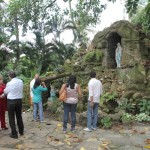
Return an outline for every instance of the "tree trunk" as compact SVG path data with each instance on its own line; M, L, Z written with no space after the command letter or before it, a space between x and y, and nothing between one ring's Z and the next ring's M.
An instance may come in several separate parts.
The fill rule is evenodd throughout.
M15 34L16 38L16 42L17 46L16 53L16 59L14 69L19 72L20 70L20 63L19 65L20 61L20 54L19 41L19 34L18 21L17 14L14 19L15 23L15 27L16 35Z

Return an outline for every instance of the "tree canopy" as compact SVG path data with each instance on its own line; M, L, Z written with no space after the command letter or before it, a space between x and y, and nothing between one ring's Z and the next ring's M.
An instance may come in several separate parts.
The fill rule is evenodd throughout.
M64 63L66 59L70 59L77 50L77 44L84 45L88 42L87 33L88 29L95 26L100 23L101 15L104 9L107 9L107 5L99 0L61 0L61 3L56 0L10 0L7 5L3 0L0 0L0 20L1 18L0 27L0 45L4 44L10 51L1 50L1 56L7 55L7 58L2 56L2 61L6 64L1 66L1 70L8 69L14 69L24 74L29 77L34 73L37 72L41 74L48 71L52 71ZM137 9L139 5L144 5L143 18L141 23L148 34L150 30L150 5L149 0L128 0L126 3L126 7L129 14L135 14ZM66 33L67 30L72 31L74 39L72 43L66 45L61 38L62 33ZM26 40L26 35L30 34L33 35ZM107 0L110 2L114 2L117 0ZM32 70L28 70L25 68L32 68ZM13 65L8 65L11 63Z

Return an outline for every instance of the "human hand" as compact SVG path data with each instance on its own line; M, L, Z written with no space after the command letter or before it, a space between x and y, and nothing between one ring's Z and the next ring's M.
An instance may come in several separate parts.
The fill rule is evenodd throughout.
M90 106L93 107L94 106L94 102L92 101L90 101Z
M6 95L2 94L1 93L0 98L4 98L5 96Z
M41 85L45 85L45 82L41 82Z

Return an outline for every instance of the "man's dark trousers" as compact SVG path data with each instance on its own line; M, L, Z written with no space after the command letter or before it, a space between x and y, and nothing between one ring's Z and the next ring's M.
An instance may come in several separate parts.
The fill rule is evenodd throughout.
M17 135L15 120L15 115L16 117L17 123L20 135L23 135L24 129L24 127L22 117L22 99L8 99L8 100L7 104L8 108L9 124L11 129L11 134L13 135Z

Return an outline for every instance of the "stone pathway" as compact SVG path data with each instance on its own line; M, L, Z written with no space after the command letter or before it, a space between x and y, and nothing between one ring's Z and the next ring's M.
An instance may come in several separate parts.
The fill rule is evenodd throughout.
M70 127L68 124L68 131L66 135L62 131L62 122L55 121L48 118L46 118L47 123L33 122L32 120L32 116L31 112L26 112L28 113L23 113L23 117L25 128L25 132L24 136L19 136L19 138L17 139L13 139L9 137L10 132L10 128L9 130L1 130L0 133L0 150L11 150L15 149L26 150L39 150L70 150L68 149L75 150L146 150L148 149L143 147L149 145L150 145L150 143L146 143L145 141L150 138L150 126L147 124L143 124L137 123L136 125L128 127L126 126L119 125L114 127L110 130L97 129L96 131L91 132L87 132L83 131L84 127L78 126L77 125L75 133L72 133L69 131Z

